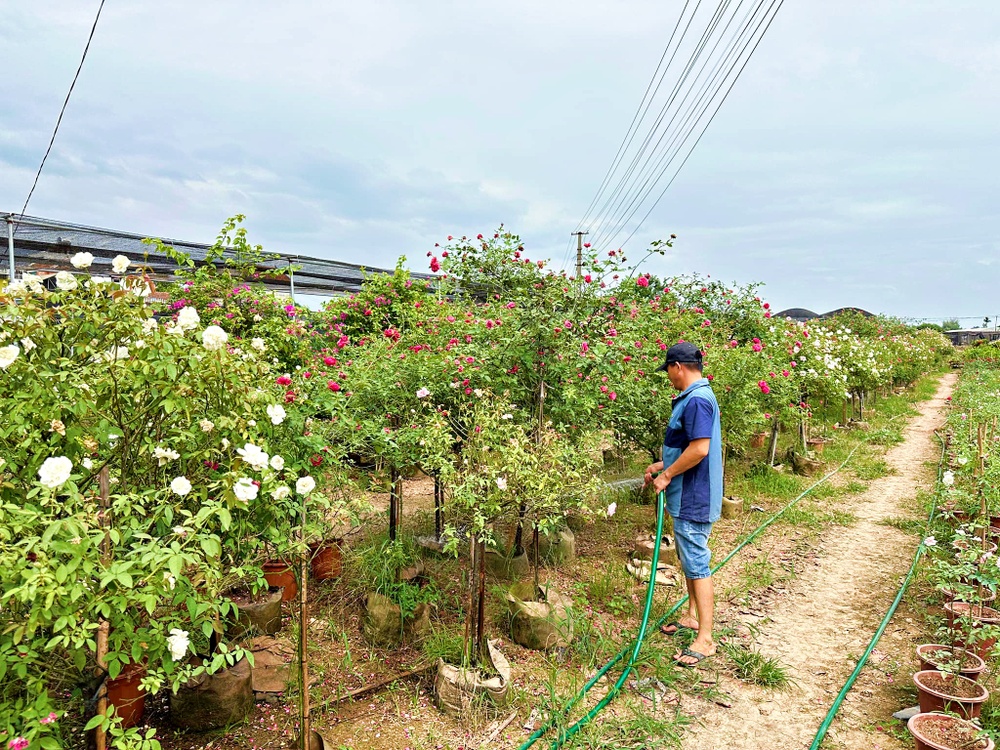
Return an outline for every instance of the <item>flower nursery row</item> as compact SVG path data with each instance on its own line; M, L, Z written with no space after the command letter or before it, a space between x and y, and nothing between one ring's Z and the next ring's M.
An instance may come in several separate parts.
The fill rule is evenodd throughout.
M1000 575L997 542L1000 538L1000 495L998 491L998 468L991 457L1000 441L997 425L1000 414L1000 370L994 357L982 355L992 347L976 347L965 351L966 363L952 397L945 435L945 460L938 493L938 517L925 544L929 553L923 566L942 604L928 619L936 641L918 646L919 670L912 676L919 695L921 713L909 720L909 726L920 747L991 748L1000 733L990 698L996 691L995 661L1000 630L1000 612L994 607Z
M602 448L657 452L670 408L670 384L656 371L670 345L684 339L700 346L723 413L724 442L732 456L763 431L795 426L804 437L816 409L840 409L846 397L908 384L950 352L943 336L886 319L853 315L801 323L775 317L755 289L699 278L661 279L635 271L620 251L586 257L580 278L528 258L518 237L503 228L484 237L453 239L429 252L434 281L416 280L403 270L367 278L361 291L312 312L264 290L269 256L248 242L238 216L227 222L205 266L170 251L180 267L167 304L150 303L151 281L124 257L116 259L114 279L91 276L86 252L72 257L78 273L59 273L54 291L28 279L0 288L0 739L9 748L71 747L61 721L68 711L90 710L105 681L141 666L144 691L180 690L200 675L232 667L247 656L230 629L237 616L233 592L263 588L263 563L306 555L365 511L361 486L370 470L394 478L418 468L435 477L444 493L442 542L455 553L461 528L480 547L503 546L493 532L499 519L528 530L551 531L570 512L590 512ZM114 747L157 748L155 736L120 727L113 715L107 722ZM473 662L484 646L477 642L467 652Z

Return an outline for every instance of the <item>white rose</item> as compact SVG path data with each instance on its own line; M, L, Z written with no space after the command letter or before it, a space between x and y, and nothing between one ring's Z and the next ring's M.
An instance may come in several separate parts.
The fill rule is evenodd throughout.
M612 502L607 509L607 515L609 518L615 515L617 508L617 502Z
M187 535L187 530L183 525L179 525L172 528L172 531L176 534L183 537Z
M28 289L24 282L20 280L15 280L15 281L8 283L4 290L5 294L12 296L19 295L25 295L28 291Z
M179 476L174 478L170 486L171 490L177 495L182 497L188 494L192 488L190 481L184 476Z
M250 478L240 478L233 486L234 493L239 500L246 502L256 499L258 492L258 488Z
M954 485L955 478L953 472L949 470L950 471L945 471L942 477L942 483L946 486L950 486Z
M264 339L259 337L254 337L251 342L251 346L255 349L261 351L265 351L265 344Z
M285 464L284 458L281 456L276 454L271 457L270 462L270 466L276 471L283 471Z
M91 458L85 457L81 462L85 469L90 470L93 468L93 462Z
M246 443L243 449L237 449L237 453L242 457L244 461L257 471L263 471L268 465L269 456L261 448L250 443Z
M21 343L23 347L25 353L26 353L37 347L36 345L30 337L26 337L21 339Z
M200 323L200 317L196 309L190 306L185 306L179 311L175 326L182 331L191 330L197 327Z
M117 255L112 261L112 269L115 274L124 274L130 265L130 261L125 255Z
M180 457L179 453L171 449L158 446L154 449L153 457L157 459L158 465L162 467L171 461L176 460Z
M70 260L71 264L76 268L81 269L85 269L90 267L94 260L94 256L88 252L77 252Z
M221 441L221 446L223 450L228 450L230 446L230 442L227 438L223 438Z
M55 489L59 487L69 479L72 469L72 463L70 459L63 456L47 458L38 471L40 481L42 485L51 489Z
M5 369L11 365L17 357L20 351L19 347L15 345L7 345L9 346L0 347L0 369Z
M56 284L59 289L66 291L71 291L77 289L78 283L74 275L67 271L61 271L56 274Z
M316 483L314 479L311 476L307 475L299 478L296 483L296 492L301 495L307 495L315 489Z
M176 579L172 574L164 572L164 581L167 583L170 590L174 590L176 583Z
M222 349L226 344L228 340L228 334L219 326L212 325L207 327L202 334L203 345L206 350L215 351Z
M158 321L154 318L149 318L143 322L142 327L143 332L147 334L151 333L159 328Z
M273 499L277 500L281 500L289 496L290 490L286 485L280 485L270 492Z
M199 421L199 426L203 432L207 433L211 432L214 428L214 423L207 419L203 419Z
M496 480L497 487L502 491L506 491L508 486L507 481L505 477L498 477Z
M285 409L280 405L268 405L266 411L273 425L281 425L286 416Z
M177 661L183 658L187 652L190 643L189 632L176 628L172 628L167 638L168 646L172 659Z

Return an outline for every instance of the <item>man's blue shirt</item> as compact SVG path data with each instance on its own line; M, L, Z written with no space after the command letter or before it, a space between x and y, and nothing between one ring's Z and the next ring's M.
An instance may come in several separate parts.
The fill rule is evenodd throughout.
M714 394L707 379L701 378L674 398L671 417L665 432L662 456L664 468L669 467L694 440L708 438L710 442L708 455L695 466L672 479L666 490L667 512L674 517L701 523L717 521L721 515L723 483L720 410Z

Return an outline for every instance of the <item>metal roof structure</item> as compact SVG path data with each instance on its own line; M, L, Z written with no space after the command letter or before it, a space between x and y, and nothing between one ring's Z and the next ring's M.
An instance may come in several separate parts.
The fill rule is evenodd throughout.
M14 221L16 227L14 238L15 271L73 270L69 260L76 252L90 252L95 258L90 270L96 274L111 274L111 259L122 254L135 264L145 266L153 279L172 279L177 265L171 259L142 241L149 236L35 217L0 213L0 222ZM358 291L366 274L393 271L301 255L273 254L279 256L277 260L261 265L268 268L278 268L292 264L299 267L294 273L294 291L307 294L334 295ZM207 252L213 245L163 238L159 238L165 244L188 255L197 263L204 264ZM284 275L264 280L267 286L279 291L289 291L290 277ZM0 254L0 274L7 276L9 267L8 254L3 250ZM426 274L412 274L413 278L421 279L434 278ZM226 254L235 258L235 252Z
M866 317L874 317L873 314L860 308L852 307L843 307L822 314L818 314L810 310L803 308L790 308L774 314L775 316L788 318L800 322L813 319L825 319L832 318L844 313L858 313Z

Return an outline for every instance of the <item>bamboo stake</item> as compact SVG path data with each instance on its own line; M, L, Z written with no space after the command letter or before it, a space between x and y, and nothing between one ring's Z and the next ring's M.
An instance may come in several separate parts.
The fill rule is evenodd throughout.
M485 543L481 540L478 545L478 587L477 640L476 646L477 654L477 665L479 664L482 656L482 648L484 636L485 600Z
M101 542L101 556L103 568L107 568L110 562L110 538L108 518L108 512L110 500L110 480L108 467L104 465L99 474L99 504L98 521L99 525L104 531L104 536ZM108 649L109 623L105 620L101 620L98 628L96 650L96 669L98 676L107 675L107 668L106 657ZM106 678L100 687L97 705L97 712L102 718L106 717L108 705ZM107 744L106 733L103 724L96 727L95 738L97 750L106 750Z
M464 630L464 656L467 664L471 664L473 654L472 651L473 620L475 607L474 594L474 584L476 565L476 549L475 536L470 534L470 558L469 581L469 608L467 612Z
M308 638L308 615L307 590L309 555L305 542L305 530L307 513L306 500L303 496L302 506L300 538L302 548L300 552L299 613L300 626L299 631L299 649L300 709L300 750L310 750L311 743L310 704L307 644Z

